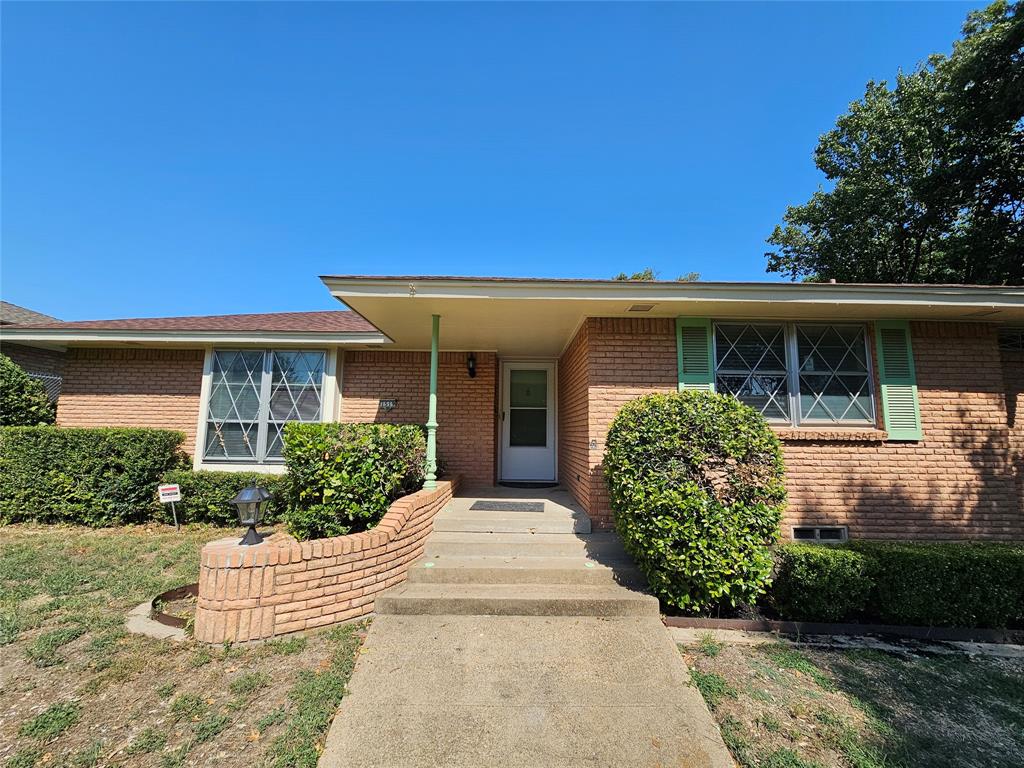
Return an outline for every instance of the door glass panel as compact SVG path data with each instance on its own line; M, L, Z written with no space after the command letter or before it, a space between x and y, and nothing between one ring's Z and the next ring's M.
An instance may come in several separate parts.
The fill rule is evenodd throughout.
M509 438L510 446L517 447L545 447L547 435L547 412L545 408L510 408Z
M546 408L547 378L547 370L532 370L514 369L509 371L510 379L510 389L509 404L511 408L524 407Z

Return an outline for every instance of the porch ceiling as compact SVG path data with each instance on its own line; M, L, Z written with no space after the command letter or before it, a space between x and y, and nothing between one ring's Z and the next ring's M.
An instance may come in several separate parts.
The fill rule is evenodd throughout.
M468 278L326 276L322 279L333 295L382 330L399 349L429 349L432 314L441 315L440 345L444 350L493 350L506 357L557 357L586 317L675 317L680 315L728 319L871 319L892 318L1024 322L1024 287L908 286L801 284L678 283ZM646 311L636 311L636 305L650 306Z

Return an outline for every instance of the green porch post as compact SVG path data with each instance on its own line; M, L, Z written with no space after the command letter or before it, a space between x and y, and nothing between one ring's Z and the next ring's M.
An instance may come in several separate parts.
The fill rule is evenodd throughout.
M437 382L439 335L439 326L440 316L435 314L432 318L432 331L430 365L428 419L426 426L427 431L426 440L426 469L424 489L436 489L436 472L437 468L436 455L437 403Z

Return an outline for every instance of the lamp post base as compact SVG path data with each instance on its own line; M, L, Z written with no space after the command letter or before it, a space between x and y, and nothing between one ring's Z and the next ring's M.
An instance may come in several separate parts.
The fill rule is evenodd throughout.
M249 546L262 543L264 539L262 535L257 532L255 526L250 526L239 543L240 545Z

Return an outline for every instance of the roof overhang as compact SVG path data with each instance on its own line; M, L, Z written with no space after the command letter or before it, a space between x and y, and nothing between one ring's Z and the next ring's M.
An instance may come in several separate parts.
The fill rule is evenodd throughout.
M270 332L176 331L135 331L64 329L41 329L0 327L0 341L43 347L90 346L99 347L163 347L192 348L216 345L235 345L244 346L267 345L287 347L335 346L344 345L380 345L391 341L384 334L377 332L327 333Z
M875 285L811 283L709 283L568 280L506 278L322 276L322 280L334 296L375 325L401 349L426 349L430 347L431 315L441 315L440 348L448 350L494 350L505 356L558 356L586 317L708 317L718 319L807 319L838 320L908 319L1024 323L1024 286Z

